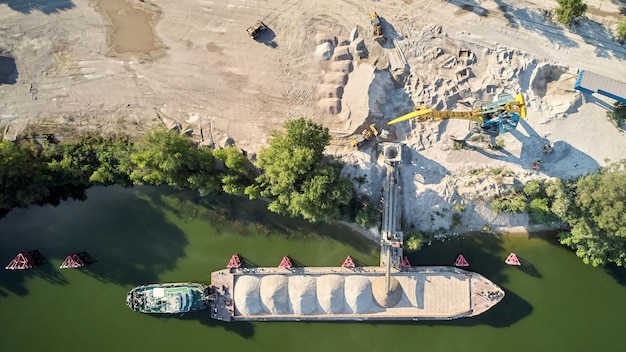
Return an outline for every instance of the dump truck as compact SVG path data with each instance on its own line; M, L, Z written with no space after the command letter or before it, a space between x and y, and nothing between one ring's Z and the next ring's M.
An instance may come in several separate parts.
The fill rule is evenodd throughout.
M372 124L366 128L361 134L356 136L356 138L351 141L351 145L354 147L358 147L364 143L364 142L373 138L377 137L379 133L375 125L376 124Z
M255 39L257 36L264 32L268 28L262 21L258 20L253 26L248 27L247 32L251 37Z
M374 37L373 38L376 42L381 43L385 40L382 29L382 25L379 17L376 12L372 12L371 11L370 16L371 23L373 27L373 33Z

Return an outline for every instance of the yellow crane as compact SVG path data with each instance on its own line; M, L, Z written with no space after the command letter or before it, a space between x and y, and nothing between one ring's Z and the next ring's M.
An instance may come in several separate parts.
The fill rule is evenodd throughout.
M417 122L422 123L429 121L441 121L451 119L461 119L473 121L479 124L484 133L496 136L501 133L508 132L516 128L520 118L526 118L526 107L525 100L522 94L517 94L514 99L510 94L503 93L496 96L491 104L483 104L479 108L468 111L441 111L433 109L429 109L424 105L416 106L414 111L390 121L387 123L390 125L410 119L417 119Z

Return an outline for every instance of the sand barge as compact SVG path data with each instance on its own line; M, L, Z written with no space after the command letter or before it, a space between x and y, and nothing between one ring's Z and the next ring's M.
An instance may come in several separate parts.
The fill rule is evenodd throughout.
M385 295L383 286L385 273L385 267L365 267L349 268L327 267L285 268L231 268L212 273L213 301L210 315L215 319L226 321L295 321L318 320L447 320L479 315L499 302L504 296L504 291L495 284L480 274L452 267L434 266L402 268L392 273L393 290L390 295Z

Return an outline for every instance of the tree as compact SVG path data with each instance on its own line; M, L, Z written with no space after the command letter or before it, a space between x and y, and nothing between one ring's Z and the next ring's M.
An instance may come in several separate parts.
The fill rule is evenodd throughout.
M576 254L586 263L596 266L608 263L614 263L620 266L626 265L626 218L624 214L626 210L626 159L601 169L599 173L585 176L578 179L573 186L575 197L568 218L572 231L560 234L560 242L575 250Z
M0 141L0 211L5 212L15 207L25 207L32 203L38 202L49 195L48 189L41 171L45 166L40 160L36 158L34 150L26 147L20 146L8 141Z
M613 110L607 110L606 114L610 121L612 121L615 125L620 126L625 122L626 122L626 104L619 102L615 102L614 105Z
M527 204L527 199L525 195L512 192L511 194L505 195L491 201L490 207L497 215L503 212L513 214L517 214L522 213L526 210Z
M404 249L410 252L413 251L417 251L421 249L421 248L427 240L426 236L421 232L416 230L408 233L406 240L404 240Z
M564 221L568 222L573 211L572 209L573 203L573 196L569 187L560 179L553 180L555 181L546 182L545 187L545 191L551 204L550 207L550 211L555 215Z
M587 5L581 0L557 0L558 4L555 10L558 22L564 25L568 25L570 22L572 20L583 15L587 9Z
M323 151L330 141L330 135L328 129L307 119L300 118L285 122L285 133L273 133L270 145L259 153L257 164L261 171L261 175L256 178L257 184L246 187L245 192L251 199L260 196L271 199L268 209L279 214L294 216L301 216L312 222L329 222L339 218L341 207L348 204L352 194L351 185L348 180L341 177L338 166L331 160L324 157Z
M77 142L69 142L45 148L41 156L48 161L48 166L52 174L56 173L60 177L64 178L66 183L80 184L84 185L95 184L109 185L116 184L129 187L132 183L128 175L130 164L130 153L133 145L126 138L116 137L104 137L87 134L81 136Z
M523 192L526 196L531 197L536 197L541 195L543 187L543 184L541 180L536 180L536 179L530 181L524 185Z
M619 40L626 40L626 19L624 19L618 24L616 32L616 38Z
M191 140L176 131L169 131L162 128L156 128L147 132L145 136L140 140L130 158L133 170L129 173L131 180L137 184L162 185L168 185L179 189L186 188L200 190L201 193L210 193L219 188L220 181L216 175L214 158L211 150L204 148L198 149Z
M244 155L240 149L233 147L227 148L215 150L213 154L217 159L221 160L226 168L221 174L222 190L226 193L236 195L243 195L246 188L252 184L254 180L254 167Z

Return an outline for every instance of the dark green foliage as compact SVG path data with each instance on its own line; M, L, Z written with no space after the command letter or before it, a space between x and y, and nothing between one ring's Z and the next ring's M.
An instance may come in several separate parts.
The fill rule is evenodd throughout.
M551 213L549 205L549 200L546 198L536 198L532 199L528 205L528 210L529 216L531 223L539 224L543 224L547 223L552 220Z
M224 163L226 170L220 173L221 183L222 181L222 190L226 193L236 195L243 195L245 191L246 187L250 186L254 181L254 167L250 162L243 154L241 150L234 147L222 149L213 151L213 155Z
M300 118L286 122L284 134L274 133L269 146L259 153L257 166L261 169L262 173L256 180L258 184L248 187L244 192L252 198L263 196L272 200L268 208L272 211L280 214L292 216L301 216L312 222L329 222L340 217L340 208L348 204L352 194L351 184L347 179L340 177L340 167L329 160L324 159L323 151L330 141L330 135L328 129L309 120Z
M559 218L567 222L570 218L569 214L573 213L571 209L573 202L573 196L571 191L567 185L562 180L558 179L556 180L545 183L545 191L551 203L550 208L551 212Z
M560 239L562 243L571 247L584 262L595 266L612 263L622 266L626 263L626 210L626 159L600 169L600 173L585 176L578 179L572 186L575 197L568 204L569 211L565 215L565 219L572 227L571 231L561 234Z
M17 144L6 141L0 143L0 213L4 214L14 207L26 207L32 204L48 204L57 205L61 201L69 198L80 199L85 199L85 190L89 187L88 182L91 172L100 166L93 154L89 140L76 143L62 147L51 145L47 150L32 137Z
M455 228L461 226L462 224L462 214L456 212L452 214L452 221L451 228Z
M626 40L626 19L624 19L618 24L616 32L616 38L619 40Z
M626 122L626 104L624 104L620 102L616 102L615 101L613 110L608 110L606 114L609 119L617 125L619 126L624 123ZM626 25L626 20L624 22Z
M558 4L557 8L555 8L555 12L557 17L558 22L564 25L568 25L570 22L572 20L583 15L587 9L587 5L581 0L557 0Z
M49 195L48 189L44 186L46 179L41 170L46 167L36 156L38 150L22 146L18 146L11 142L7 141L0 141L0 209L7 210L16 207L25 207L32 203L38 202Z
M408 252L417 251L421 249L424 244L432 240L433 238L432 234L424 233L418 230L414 230L409 232L404 240L404 249Z
M514 192L509 194L498 198L491 201L491 208L497 215L503 212L513 214L517 214L522 213L526 211L526 206L527 199L525 195Z
M130 175L131 180L136 184L159 185L167 185L180 189L186 188L197 190L202 194L215 193L221 189L221 181L217 174L213 152L206 148L197 148L191 140L176 131L169 131L163 128L156 128L147 132L145 136L139 141L130 157L132 168Z
M524 194L528 197L535 197L540 196L543 190L543 181L534 179L536 180L532 180L525 184L523 190Z
M380 217L380 213L372 203L368 201L365 201L360 204L361 207L357 210L354 220L359 226L365 229L369 228L377 224Z
M76 142L71 142L51 146L43 151L42 158L48 161L48 167L51 174L64 179L62 183L82 184L80 185L97 184L108 185L117 184L128 186L132 184L128 175L130 164L129 156L132 146L129 141L123 138L105 138L93 135L84 135Z

